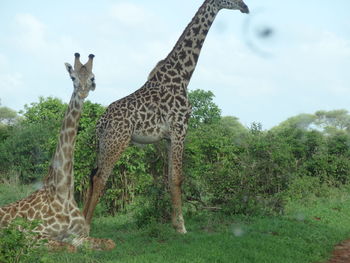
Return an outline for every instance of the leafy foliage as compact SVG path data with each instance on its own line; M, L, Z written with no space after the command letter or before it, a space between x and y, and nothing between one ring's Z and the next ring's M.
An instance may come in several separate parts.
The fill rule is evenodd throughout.
M304 197L300 184L317 192L325 186L339 187L350 182L350 133L348 129L349 114L346 110L330 111L320 111L313 114L303 114L290 118L271 130L265 132L259 123L253 123L250 128L244 127L237 118L230 116L221 116L221 111L213 101L214 95L211 91L196 90L189 93L189 98L193 107L192 115L185 144L183 171L185 180L183 198L188 209L217 209L229 214L283 213L286 199ZM155 145L149 145L142 148L131 146L125 151L113 170L113 174L109 177L105 191L101 199L101 213L115 214L128 208L130 204L142 204L142 210L138 210L137 220L141 226L144 222L167 221L170 216L167 155L165 143L161 142ZM10 135L0 142L0 176L17 174L23 182L27 183L41 178L46 175L48 163L56 146L58 132L66 106L60 100L53 98L40 98L38 103L26 104L22 120L12 126ZM95 132L96 122L105 110L103 106L86 101L81 118L75 147L75 184L77 201L82 201L89 182L89 175L96 165Z
M38 239L38 234L33 231L40 223L36 221L28 221L22 218L17 218L10 223L7 227L0 229L0 262L16 263L19 262L41 262L41 256L43 255L44 249L45 240Z
M189 100L191 104L192 108L192 112L190 122L190 127L197 127L201 124L208 124L213 123L219 120L221 115L221 111L218 107L213 101L214 95L211 91L206 91L198 89L189 93Z

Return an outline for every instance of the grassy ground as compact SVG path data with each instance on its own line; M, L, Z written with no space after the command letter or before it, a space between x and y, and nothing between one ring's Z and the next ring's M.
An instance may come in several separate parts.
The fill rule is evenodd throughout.
M155 223L142 228L137 227L131 215L120 215L116 217L104 217L94 219L91 236L110 238L116 242L117 246L114 250L106 252L99 252L83 250L75 254L63 253L50 253L47 257L45 262L82 262L86 263L99 262L211 262L264 263L304 263L323 262L329 257L334 245L345 239L350 237L350 194L345 191L333 193L332 197L320 199L314 199L303 204L299 202L291 202L285 214L280 216L262 217L226 216L215 213L198 213L186 216L186 223L189 233L185 235L179 235L174 232L169 225ZM3 204L4 188L0 187L0 204Z

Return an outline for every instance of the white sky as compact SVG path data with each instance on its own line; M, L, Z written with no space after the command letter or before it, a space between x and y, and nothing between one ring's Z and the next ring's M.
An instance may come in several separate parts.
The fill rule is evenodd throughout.
M236 11L224 10L219 13L204 45L198 65L189 86L190 90L197 89L212 90L216 96L215 100L224 114L238 117L243 124L248 126L253 122L261 122L266 129L300 113L313 113L318 110L350 109L350 0L296 0L292 1L270 0L245 0L251 11L249 16ZM36 0L1 0L0 7L0 93L1 104L16 110L23 109L24 104L38 101L39 96L57 96L67 103L72 92L72 84L64 67L64 62L73 63L75 52L80 52L84 63L90 53L95 54L94 66L97 88L87 99L106 106L142 86L153 66L170 52L178 38L204 0L98 0L62 0L58 1ZM274 33L268 38L261 38L258 33L266 27L271 27Z

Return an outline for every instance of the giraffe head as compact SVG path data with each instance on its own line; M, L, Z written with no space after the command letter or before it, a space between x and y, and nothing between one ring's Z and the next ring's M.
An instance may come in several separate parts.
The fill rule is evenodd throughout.
M65 63L66 68L73 82L74 88L75 90L78 94L80 98L85 99L88 95L90 90L94 90L96 86L95 81L95 77L93 73L92 72L93 61L94 55L90 53L88 62L84 65L80 62L80 55L79 53L75 53L75 57L74 70L73 68L69 63Z
M228 9L239 10L243 13L249 13L249 9L247 5L242 1L244 0L215 0L219 6L221 8Z

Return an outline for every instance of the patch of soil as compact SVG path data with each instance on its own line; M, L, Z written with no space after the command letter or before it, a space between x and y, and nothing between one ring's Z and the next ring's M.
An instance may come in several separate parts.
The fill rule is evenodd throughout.
M324 263L350 263L350 240L347 240L336 246L335 246L332 256L332 258L328 261Z

